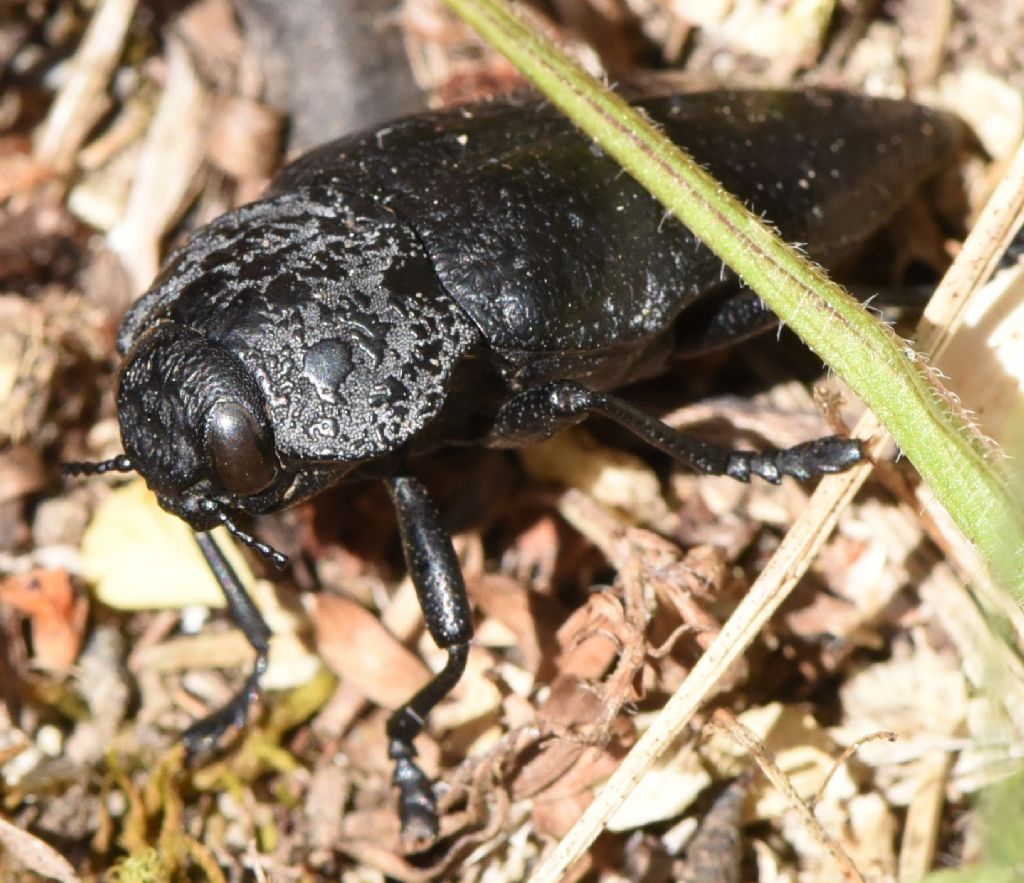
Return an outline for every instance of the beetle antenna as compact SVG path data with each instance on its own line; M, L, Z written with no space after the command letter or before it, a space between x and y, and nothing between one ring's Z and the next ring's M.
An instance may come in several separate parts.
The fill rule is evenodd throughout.
M271 546L261 542L235 525L226 512L218 511L217 517L231 535L266 559L271 560L278 568L282 568L288 563L288 557Z
M108 460L95 462L85 461L66 462L61 465L63 475L67 477L76 476L101 475L110 472L120 472L124 473L136 471L128 455L122 454Z

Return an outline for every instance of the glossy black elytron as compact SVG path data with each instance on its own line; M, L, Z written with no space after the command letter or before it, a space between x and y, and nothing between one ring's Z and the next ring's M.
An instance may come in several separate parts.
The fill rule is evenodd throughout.
M432 637L450 652L447 668L390 719L389 736L404 830L428 840L438 830L431 784L415 764L412 743L430 710L462 675L472 631L471 614L451 542L421 484L406 470L407 457L446 445L526 445L594 413L608 416L697 471L778 481L783 474L805 478L846 468L862 456L856 442L832 436L787 450L731 451L679 434L608 392L656 372L678 356L727 343L772 325L772 316L693 235L550 106L536 100L508 99L409 118L314 149L284 170L261 200L220 217L179 250L123 322L118 345L124 356L116 399L126 455L104 464L78 464L73 472L137 469L165 507L192 525L240 623L259 652L258 666L231 705L190 727L185 739L192 747L216 740L231 723L242 723L265 664L268 629L206 531L221 522L264 555L281 557L235 527L234 515L279 510L345 478L378 478L387 484L397 509L406 558ZM910 103L814 92L716 92L645 100L639 106L730 189L827 268L848 261L924 180L950 161L959 137L954 120Z

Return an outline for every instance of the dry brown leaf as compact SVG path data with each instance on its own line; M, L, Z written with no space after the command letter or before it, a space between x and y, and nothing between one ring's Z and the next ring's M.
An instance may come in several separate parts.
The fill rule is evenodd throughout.
M100 358L110 342L98 329L95 314L80 296L54 290L42 298L31 300L14 295L0 295L0 445L15 444L34 440L38 444L53 402L59 396L54 383L60 371L74 365L75 354Z
M873 765L896 765L917 757L959 730L968 713L968 693L965 678L958 661L949 653L937 653L925 644L918 644L912 653L871 665L850 676L840 689L844 718L841 725L830 732L842 744L850 744L870 732L891 731L900 738L895 742L874 741L861 746L857 756L864 762Z
M575 677L583 679L595 679L601 677L617 657L623 644L622 632L625 627L621 602L611 592L599 592L589 597L584 605L571 614L558 631L557 640L562 649L558 662L558 670L562 677Z
M485 576L467 583L467 590L473 605L488 617L500 621L512 634L521 657L522 667L536 676L545 654L552 655L555 631L563 613L549 600L533 592L528 591L521 583L498 574Z
M285 121L280 112L260 102L238 96L234 96L220 103L212 125L207 149L210 161L221 170L237 179L254 179L258 188L279 166L282 143L282 134Z
M335 846L341 833L343 812L351 787L351 773L343 767L328 760L319 764L312 772L308 788L305 795L304 810L309 822L311 846L316 850L321 850L329 855Z
M509 788L512 799L516 801L534 797L559 780L573 765L583 753L586 747L584 744L565 738L550 740L531 750L530 755L515 771L509 784Z
M688 735L677 742L675 749L669 748L642 778L634 789L609 820L607 828L612 831L621 832L670 820L681 815L712 782L712 778L705 768Z
M768 81L788 81L796 71L813 63L821 51L836 5L835 0L807 0L785 3L766 3L759 0L737 0L727 3L702 0L676 0L673 8L677 15L691 23L700 25L716 45L730 47L734 52L762 57L770 64Z
M973 66L947 73L938 83L943 104L967 122L990 156L1004 160L1014 151L1024 135L1024 100L1019 90L1002 78L979 66Z
M185 40L205 75L223 90L230 87L245 46L233 4L227 0L201 0L188 5L178 20L176 30Z
M48 479L39 451L30 444L5 447L0 453L0 504L37 491L45 484Z
M49 177L51 172L47 165L33 157L29 140L24 135L7 135L0 138L0 202L6 201L13 195L30 191Z
M570 674L561 674L552 682L547 696L536 712L541 727L553 731L560 731L583 728L600 720L603 714L605 703L600 684Z
M80 879L68 861L55 849L42 840L14 825L0 817L0 846L26 869L47 879L57 880L61 883L79 883Z
M670 524L672 520L656 474L643 460L631 454L600 444L585 430L573 428L521 451L520 455L529 472L537 479L557 482L579 490L598 503L622 510L641 523Z
M771 755L780 772L786 776L795 794L804 801L816 794L829 775L827 794L836 798L849 796L857 790L845 766L833 774L835 761L840 752L826 730L820 726L805 706L774 703L749 709L736 717L739 723L757 739ZM746 769L751 759L748 749L736 743L730 735L715 731L702 745L702 754L719 778L731 778ZM770 820L786 812L790 803L770 782L761 779L750 787L745 814L747 819Z
M550 589L555 574L560 547L559 528L557 519L549 513L543 513L533 523L519 534L515 541L513 560L512 576L521 582L533 586L538 592L547 593Z
M513 770L509 787L513 801L533 796L536 803L568 801L557 814L547 808L541 811L545 824L555 824L554 815L581 813L590 802L591 786L613 769L615 764L605 765L605 760L613 756L605 746L614 738L619 746L632 740L632 725L628 720L614 721L608 715L609 704L616 708L622 703L610 703L604 699L604 685L592 683L574 676L560 675L552 684L547 697L536 713L540 734L553 734L552 738L530 739L516 751L520 760L510 765ZM579 797L577 792L586 792L586 797Z
M366 697L379 706L392 710L397 709L430 680L431 674L423 662L387 631L375 615L358 604L342 596L319 593L314 618L317 648L325 663L345 681L357 687Z
M179 608L194 605L224 607L223 595L195 543L191 529L180 519L164 511L142 480L138 479L110 492L96 512L83 538L82 552L85 574L100 601L110 606L125 609ZM252 571L222 527L214 532L222 549L245 586L252 586Z
M93 126L109 105L105 90L123 51L123 43L136 8L137 0L101 0L75 53L70 70L56 98L50 107L46 121L36 132L36 155L40 162L47 164L63 173L72 167L75 154Z
M159 267L162 241L169 228L184 208L204 158L210 107L209 95L199 77L188 51L178 38L171 38L167 45L167 80L154 117L146 136L125 214L108 235L108 243L129 273L135 290L141 292L151 281Z
M88 599L76 592L66 571L37 569L25 574L10 576L0 582L0 601L11 606L30 618L32 631L33 663L42 668L59 672L68 670L77 658L82 645L88 612Z
M571 764L552 782L534 797L532 808L532 816L535 829L540 836L559 837L564 836L592 801L595 787L615 769L620 755L596 746L579 746L581 749Z
M876 792L859 793L841 801L826 801L815 808L815 818L849 858L866 881L893 881L896 864L896 819L883 797ZM793 813L778 817L778 823L787 842L800 857L801 866L806 869L806 878L817 883L831 883L840 878L835 862L817 836Z

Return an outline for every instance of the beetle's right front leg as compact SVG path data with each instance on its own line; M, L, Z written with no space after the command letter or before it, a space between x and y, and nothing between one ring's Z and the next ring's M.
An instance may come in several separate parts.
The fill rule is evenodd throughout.
M441 523L440 516L422 485L417 479L405 476L387 478L387 485L396 509L404 554L428 630L436 644L448 651L448 663L429 683L391 716L387 728L389 756L395 761L394 783L399 789L399 812L403 836L414 842L435 839L438 829L435 798L430 780L415 763L413 740L423 728L429 711L450 692L462 675L466 665L473 628L468 599L460 567L449 535Z

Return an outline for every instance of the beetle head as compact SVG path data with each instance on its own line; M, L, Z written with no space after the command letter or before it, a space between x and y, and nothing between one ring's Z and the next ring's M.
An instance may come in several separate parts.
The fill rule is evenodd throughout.
M126 457L156 494L162 507L186 520L195 529L203 532L221 523L233 528L227 513L235 508L261 512L284 494L291 482L276 457L272 429L257 385L234 354L190 328L169 320L157 324L141 336L123 363L117 391L117 408Z

